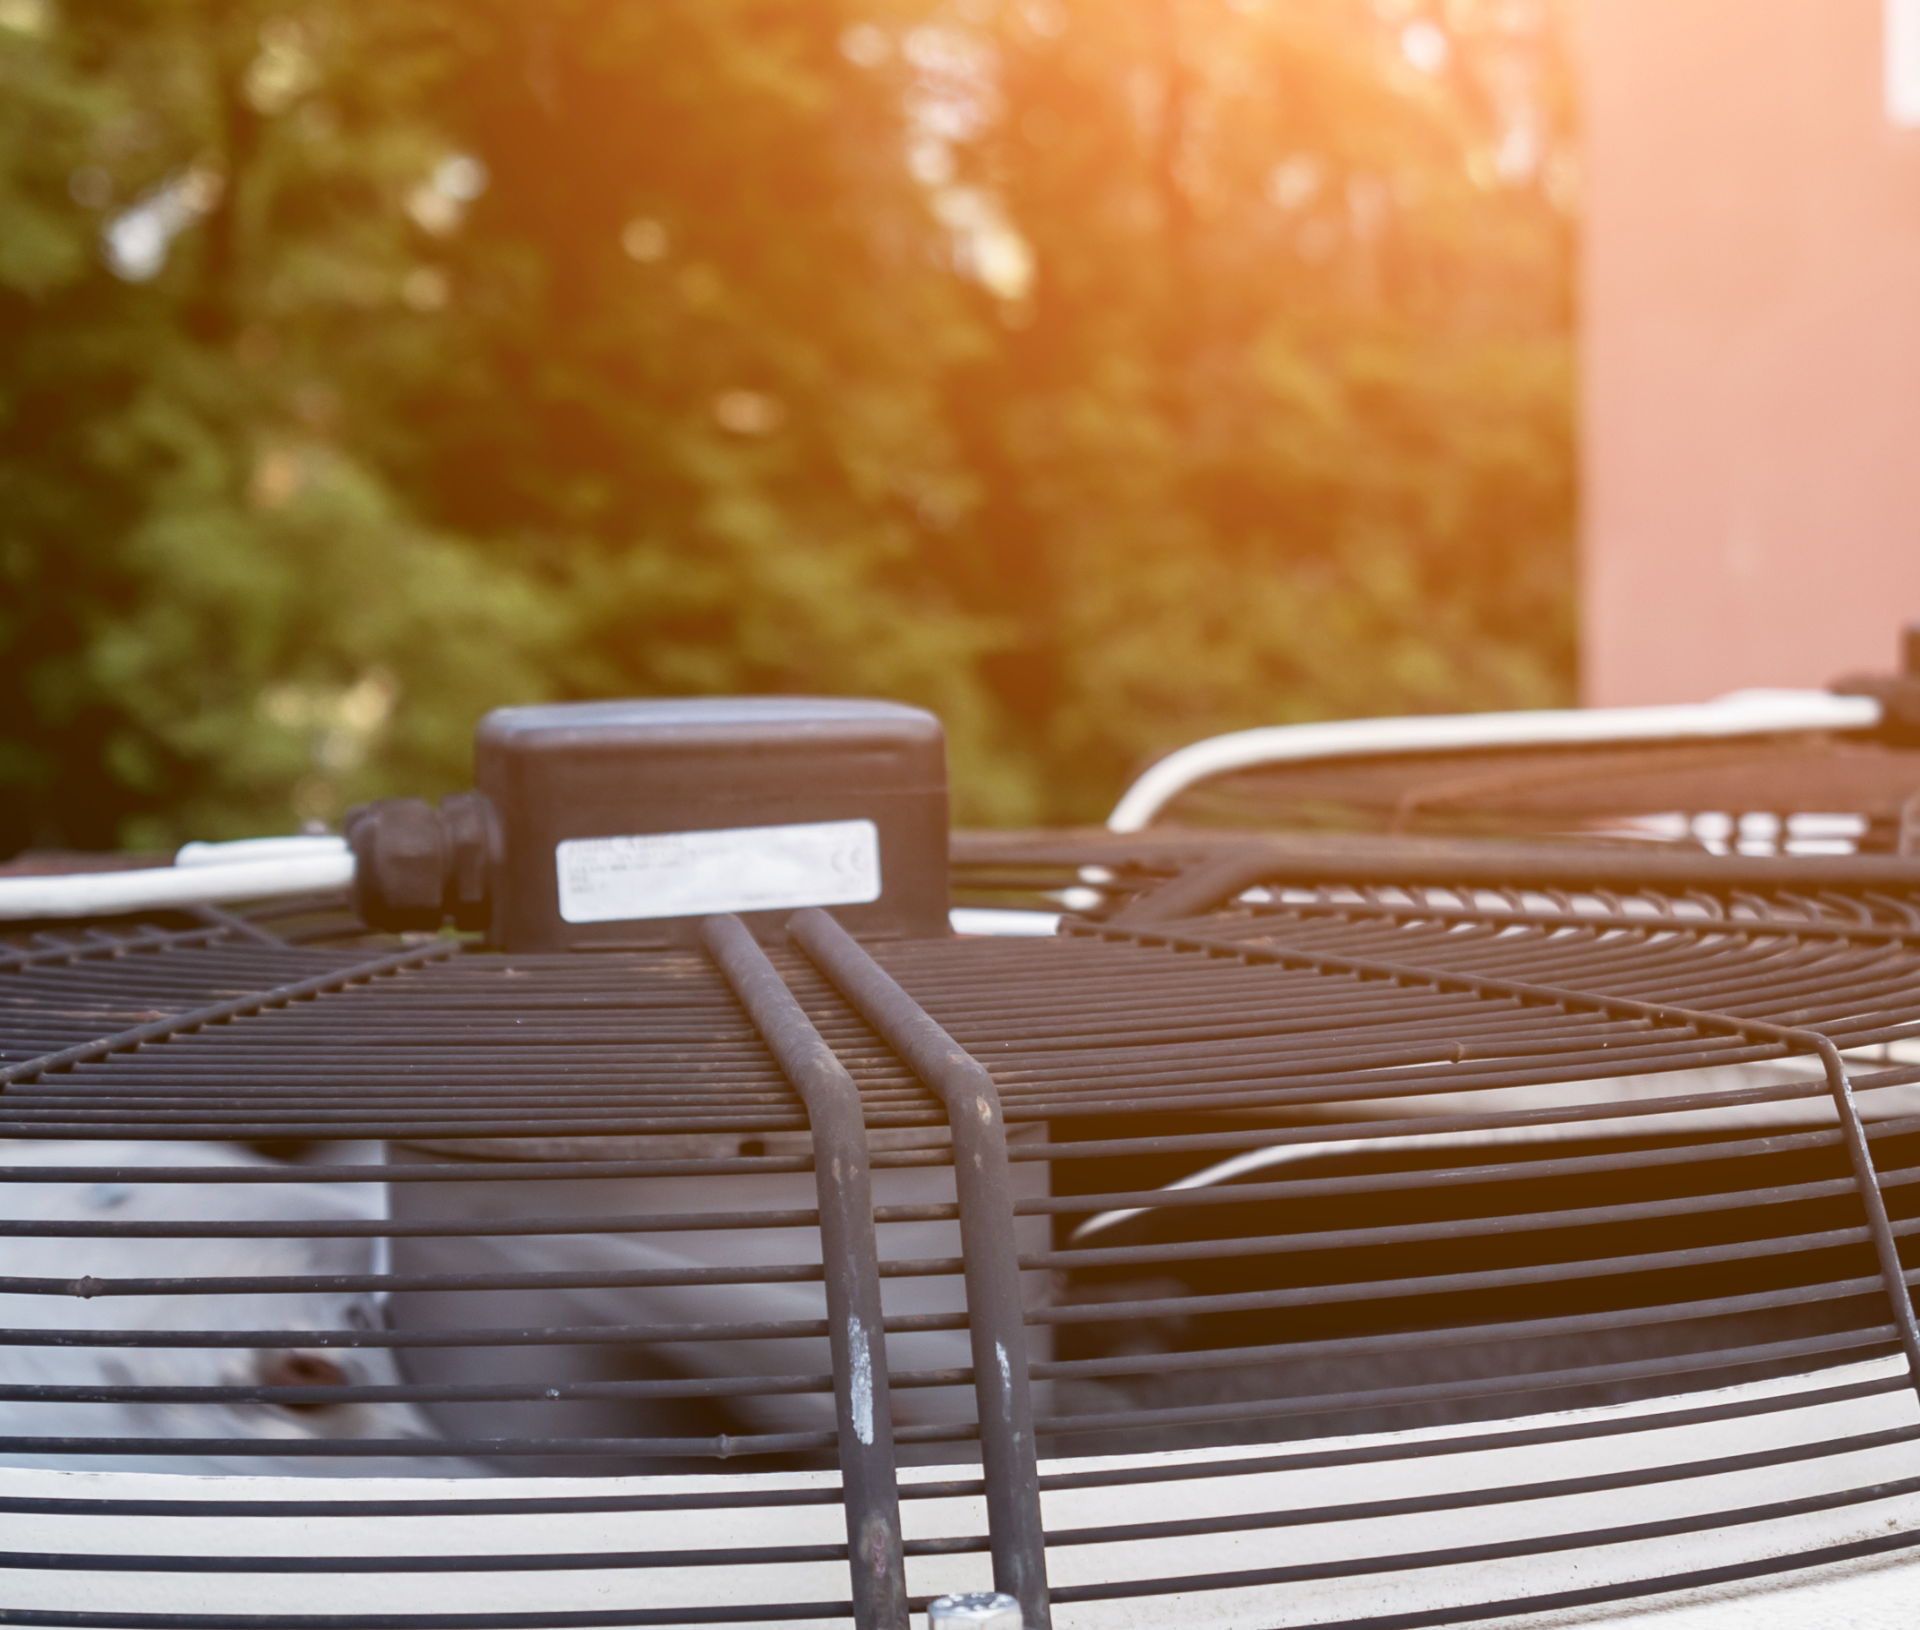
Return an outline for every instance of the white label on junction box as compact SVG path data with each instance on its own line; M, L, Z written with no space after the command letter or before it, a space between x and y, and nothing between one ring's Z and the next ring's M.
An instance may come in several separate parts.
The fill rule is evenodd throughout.
M573 924L866 903L881 898L878 830L872 820L860 820L567 840L556 846L560 915Z

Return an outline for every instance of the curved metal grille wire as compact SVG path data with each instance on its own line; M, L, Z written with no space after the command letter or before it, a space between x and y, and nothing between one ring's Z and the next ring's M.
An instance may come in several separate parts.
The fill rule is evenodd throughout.
M1269 1467L1289 1454L1253 1446L1345 1429L1455 1432L1566 1404L1629 1412L1558 1429L1574 1437L1645 1429L1635 1403L1884 1356L1896 1341L1825 1084L1771 1029L1816 1032L1844 1051L1898 1239L1917 1231L1920 915L1912 898L1308 886L1271 883L1223 910L1140 929L1090 923L1061 939L878 947L879 960L996 1078L1024 1171L1029 1320L1041 1343L1042 1433L1056 1453L1139 1451L1148 1460L1049 1478L1053 1491L1181 1476L1152 1453L1229 1446ZM403 1466L470 1474L513 1469L805 1468L831 1460L833 1433L796 1403L830 1389L820 1367L705 1363L690 1352L805 1353L824 1327L777 1296L813 1295L822 1269L787 1247L810 1228L810 1206L718 1201L811 1168L799 1105L715 971L696 955L548 958L460 955L455 947L273 946L219 927L95 934L21 947L0 963L0 1125L11 1193L65 1201L7 1208L8 1259L152 1241L160 1256L222 1241L307 1242L330 1271L9 1273L3 1354L59 1353L67 1378L0 1373L6 1421L165 1418L167 1431L7 1431L0 1456L71 1464ZM780 971L862 1090L886 1231L948 1227L954 1215L940 1108L803 957L782 952ZM965 1396L964 1308L889 1313L900 1442L940 1458L974 1434L964 1411L911 1403ZM1285 1532L1328 1512L1246 1507L1230 1514L1055 1529L1054 1548ZM1301 1583L1298 1565L1064 1584L1055 1601ZM1774 1463L1899 1449L1915 1428L1877 1418L1874 1430L1755 1449ZM1755 1417L1831 1405L1830 1393L1895 1400L1899 1376L1711 1404ZM594 1250L693 1235L741 1244L722 1260L635 1263ZM466 1312L512 1296L601 1312L578 1322L475 1323ZM404 1372L392 1359L440 1352L509 1355L481 1379ZM890 1252L888 1287L954 1281L956 1256ZM845 1557L829 1542L701 1550L741 1564ZM1623 1487L1726 1474L1725 1457L1605 1473ZM1418 1498L1457 1508L1547 1497L1551 1481ZM494 1557L490 1569L614 1566L597 1552ZM902 1490L912 1502L965 1497L978 1479L929 1472ZM1497 1542L1536 1555L1618 1540L1564 1532ZM1549 986L1669 1011L1667 1016L1526 997ZM512 1432L448 1429L475 1407L519 1409ZM1346 1564L1352 1577L1466 1563L1434 1556ZM966 1556L983 1536L909 1541L909 1557ZM1893 1498L1885 1480L1810 1497L1835 1507ZM301 1216L253 1200L274 1193L349 1197ZM537 1429L541 1414L573 1406L597 1427L571 1436ZM339 1323L246 1321L259 1309L331 1310ZM800 1612L762 1601L711 1610L730 1623ZM1716 1504L1696 1526L1786 1521ZM621 1210L603 1203L675 1185L673 1205ZM114 1191L192 1197L132 1216ZM269 1421L272 1436L206 1432L203 1419ZM619 1554L627 1570L684 1564L673 1549ZM1327 1450L1344 1467L1424 1451ZM541 1211L562 1185L593 1194L577 1211ZM141 1354L216 1364L149 1375ZM1373 1498L1367 1517L1393 1517L1407 1500ZM832 1502L818 1485L774 1502ZM704 1295L715 1313L664 1317Z

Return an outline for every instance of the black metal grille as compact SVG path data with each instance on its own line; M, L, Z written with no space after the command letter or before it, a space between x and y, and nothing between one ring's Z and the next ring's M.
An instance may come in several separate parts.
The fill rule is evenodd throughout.
M906 1588L988 1553L1039 1622L1048 1594L1031 1533L1036 1435L1054 1609L1097 1625L1101 1601L1393 1582L1875 1508L1920 1486L1887 1476L1747 1506L1730 1494L1683 1514L1535 1532L1501 1523L1524 1503L1714 1482L1757 1467L1894 1464L1917 1435L1908 1374L1823 1369L1918 1353L1901 1255L1920 1215L1920 896L1897 875L1804 867L1758 889L1737 869L1681 886L1340 880L1260 855L1094 845L975 853L982 893L1092 886L1102 898L1054 939L897 943L841 959L822 938L768 952L795 1016L741 1003L745 964L712 954L480 955L456 942L269 945L257 921L41 936L0 958L0 1137L8 1137L0 1461L24 1465L639 1478L582 1492L273 1494L264 1501L0 1494L18 1518L466 1519L848 1508L852 1541L667 1540L391 1550L12 1551L0 1563L25 1575L615 1578L613 1605L140 1613L138 1592L0 1609L0 1623L499 1625L757 1623L855 1614L864 1518L904 1501ZM838 1295L860 1294L858 1252L820 1254L822 1110L792 1086L810 1040L859 1095L879 1247L877 1381L893 1444L863 1481ZM1416 1625L1628 1596L1905 1546L1907 1529L1511 1595L1477 1584L1353 1622ZM1754 1447L1584 1471L1403 1493L1410 1466L1728 1425L1755 1432ZM854 1599L740 1597L661 1607L650 1579L849 1561ZM1481 1542L1295 1562L1305 1530L1484 1509ZM1010 1165L999 1189L955 1190L952 1121L985 1065ZM1018 1362L1023 1308L1031 1431L979 1361L995 1340ZM1160 1488L1173 1514L1076 1521L1074 1501ZM1289 1505L1280 1489L1334 1467L1354 1496ZM1177 1504L1219 1479L1258 1492L1189 1516ZM1241 1566L1164 1566L1170 1544L1210 1558L1229 1540ZM740 1489L654 1483L724 1469Z

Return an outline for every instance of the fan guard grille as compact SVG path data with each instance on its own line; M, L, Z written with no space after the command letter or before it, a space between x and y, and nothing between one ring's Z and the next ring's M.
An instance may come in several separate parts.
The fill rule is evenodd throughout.
M1241 856L1222 906L1220 858L1093 849L1105 899L1056 938L874 946L877 964L994 1078L1007 1125L1055 1620L1096 1626L1116 1598L1162 1600L1173 1623L1443 1623L1802 1568L1910 1545L1914 1424L1901 1246L1920 1225L1920 897L1903 890L1636 888L1308 879ZM0 1352L0 1510L49 1541L1 1556L9 1624L464 1625L825 1622L851 1613L808 1112L718 964L702 953L511 956L358 937L316 912L39 935L0 956L7 1323ZM909 1587L916 1596L985 1585L994 1466L981 1473L947 1111L812 958L792 946L770 953L782 983L857 1088L868 1134ZM974 855L973 883L1006 899L1077 858L1010 849ZM233 1522L226 1548L179 1540L182 1514ZM171 1493L166 1468L271 1474Z

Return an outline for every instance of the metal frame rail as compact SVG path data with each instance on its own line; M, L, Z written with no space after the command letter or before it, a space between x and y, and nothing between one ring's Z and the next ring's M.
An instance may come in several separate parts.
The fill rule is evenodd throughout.
M1920 891L1920 858L1877 854L1841 856L1715 856L1678 847L1448 839L1396 839L1369 835L1220 833L1197 831L1133 834L958 831L952 845L958 875L1057 868L1072 875L1096 866L1144 889L1129 902L1152 914L1130 917L1137 924L1210 909L1257 883L1523 888L1662 889L1678 892L1873 891L1895 896Z

